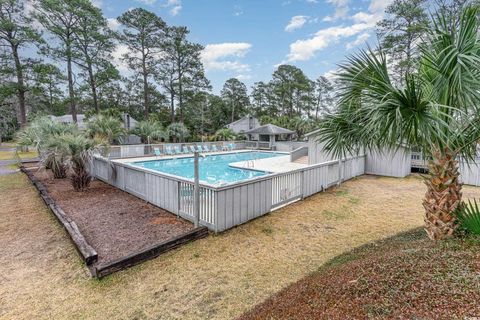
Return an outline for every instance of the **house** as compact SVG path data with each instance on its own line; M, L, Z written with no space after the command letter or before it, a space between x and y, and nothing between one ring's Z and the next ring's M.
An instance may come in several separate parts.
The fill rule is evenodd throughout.
M137 121L128 114L124 112L121 116L123 124L123 129L130 130L136 127ZM122 144L141 144L141 139L137 135L129 134L122 140ZM69 124L73 123L72 115L68 114L67 115L57 116L50 116L52 120L57 121L63 123ZM77 125L79 129L86 129L86 124L88 121L84 114L77 114Z
M240 119L229 124L226 127L230 129L237 134L243 134L247 131L257 128L261 126L260 121L256 118L250 115L248 115L241 118ZM258 140L258 135L253 135L255 136L249 137L247 136L248 139Z
M271 124L267 124L244 132L249 136L249 141L257 141L258 148L272 149L276 141L291 141L296 131L294 131ZM258 136L258 139L254 139L253 136Z
M137 121L128 114L124 113L121 115L123 123L123 127L128 130L135 128ZM67 115L57 116L50 116L52 120L58 121L59 122L68 124L69 123L73 123L73 120L72 115L68 114ZM77 114L77 124L78 128L83 129L85 129L87 120L84 114Z

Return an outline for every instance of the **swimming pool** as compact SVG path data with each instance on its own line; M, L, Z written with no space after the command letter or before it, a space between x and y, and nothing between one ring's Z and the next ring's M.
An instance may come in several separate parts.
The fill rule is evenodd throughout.
M205 182L214 185L219 185L237 182L268 174L269 172L235 168L229 166L230 163L275 157L287 155L285 153L269 152L261 152L253 151L251 152L232 153L226 154L208 155L199 158L199 177L201 182ZM193 180L194 178L194 157L186 157L184 158L179 158L159 160L154 160L130 163L131 165L160 172L178 176Z

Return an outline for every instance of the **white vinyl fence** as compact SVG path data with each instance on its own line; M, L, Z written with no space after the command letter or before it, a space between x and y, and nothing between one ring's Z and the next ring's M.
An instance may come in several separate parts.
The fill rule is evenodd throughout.
M184 146L190 148L190 146L207 146L211 149L215 145L220 151L225 146L232 144L234 145L235 149L245 149L245 141L211 141L213 142L175 143L144 144L132 145L114 145L110 146L108 156L110 159L125 158L133 157L154 156L154 149L156 148L163 154L165 154L166 148L168 145L172 149L175 147L179 147L182 152Z
M200 224L216 232L223 231L263 215L284 205L322 191L331 186L365 173L365 155L340 160L330 161L283 173L270 174L250 180L219 187L200 184ZM184 218L190 221L194 221L194 185L191 181L178 177L151 171L99 157L93 158L92 174L97 178Z

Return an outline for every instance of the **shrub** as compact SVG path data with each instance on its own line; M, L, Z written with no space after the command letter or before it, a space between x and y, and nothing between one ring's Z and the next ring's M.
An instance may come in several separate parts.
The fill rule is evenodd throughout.
M473 201L473 203L469 200L468 204L464 203L456 209L456 216L458 220L460 227L468 232L473 234L480 235L480 209L476 200Z
M155 141L167 140L168 137L159 121L147 120L138 122L133 130L131 130L132 133L139 136L141 138L141 142L149 144Z
M89 119L87 123L87 133L91 138L95 138L107 140L110 145L116 140L121 141L126 132L124 128L121 120L116 117L108 115L96 115Z

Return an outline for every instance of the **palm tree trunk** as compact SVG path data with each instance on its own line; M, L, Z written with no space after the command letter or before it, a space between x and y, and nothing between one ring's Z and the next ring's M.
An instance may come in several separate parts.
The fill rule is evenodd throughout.
M449 149L442 153L438 151L433 154L433 158L429 163L429 175L425 182L427 189L423 203L425 210L425 229L429 237L433 240L438 240L451 237L454 233L457 227L455 217L453 213L460 204L462 196L461 190L462 186L459 180L458 162L455 155Z

